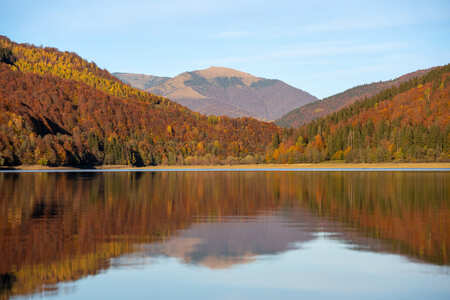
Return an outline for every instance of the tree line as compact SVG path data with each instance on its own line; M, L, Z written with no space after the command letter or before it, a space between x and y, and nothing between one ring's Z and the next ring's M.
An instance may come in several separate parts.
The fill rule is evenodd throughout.
M374 96L355 103L337 112L294 129L282 129L271 123L261 122L251 118L232 119L227 117L203 116L167 99L131 87L121 82L108 72L70 52L61 52L54 48L47 48L15 43L0 35L0 165L38 164L51 166L68 165L128 164L136 166L170 164L295 163L334 160L350 162L417 161L449 161L449 65L434 69L421 78L414 78L397 86L386 89Z
M126 164L137 166L167 164L202 164L227 163L249 159L261 159L274 133L280 131L275 125L248 118L233 119L225 117L206 117L175 105L158 106L138 99L116 97L77 81L62 79L54 76L20 72L5 64L0 63L0 165L12 166L22 164L38 164L52 166L77 165Z
M330 160L343 160L347 162L378 162L401 161L450 161L450 147L449 143L450 135L449 115L450 85L450 64L434 69L421 78L414 78L397 86L386 89L374 96L355 103L339 111L295 129L287 129L280 135L274 136L271 150L266 153L266 160L272 162L290 163L307 162L318 162Z

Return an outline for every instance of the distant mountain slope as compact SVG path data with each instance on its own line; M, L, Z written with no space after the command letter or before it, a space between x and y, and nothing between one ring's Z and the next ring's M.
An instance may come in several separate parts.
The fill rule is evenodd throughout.
M275 120L293 109L318 99L306 92L288 85L280 80L265 79L256 77L250 74L227 68L219 67L211 67L203 70L183 73L147 90L152 93L166 97L198 112L209 115L226 115L232 117L250 116L263 120ZM124 78L120 74L117 78ZM130 81L136 88L138 86Z
M123 83L111 75L108 71L99 69L94 63L90 63L73 53L11 42L7 37L0 36L0 50L6 49L16 58L15 65L1 60L0 65L0 165L37 164L54 166L65 165L130 164L135 165L216 163L227 160L238 161L242 158L263 157L266 148L279 129L273 124L249 118L234 119L203 116L163 97L139 90Z
M297 127L316 119L337 111L351 104L364 99L364 98L372 96L385 89L393 86L397 86L415 77L419 77L430 71L432 69L425 69L406 74L393 80L376 82L374 83L357 86L332 96L316 101L295 109L274 122L278 125L284 127Z
M344 160L348 162L433 161L450 161L450 65L434 68L420 78L415 77L399 85L386 89L371 97L354 103L336 112L308 123L294 130L286 130L286 134L281 138L276 138L272 153L265 154L267 158L272 157L272 162L319 162L325 160Z
M117 77L117 78L130 85L137 88L144 90L157 86L164 83L166 81L170 79L170 77L163 77L141 74L125 73L116 72L111 74Z

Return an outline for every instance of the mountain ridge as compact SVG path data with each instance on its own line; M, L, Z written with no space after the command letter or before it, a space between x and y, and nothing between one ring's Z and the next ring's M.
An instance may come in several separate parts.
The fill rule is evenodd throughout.
M366 163L397 161L401 162L405 161L410 162L450 161L450 113L449 109L450 93L450 64L436 68L419 77L413 76L411 79L383 90L375 95L353 103L333 113L310 122L294 129L285 129L284 136L275 138L273 148L266 156L268 161L285 163L292 162L319 162L329 160L343 160L347 162Z
M237 117L248 116L267 121L274 120L293 109L318 99L303 90L291 86L280 80L258 77L248 73L233 69L224 67L213 66L205 69L185 72L146 89L151 93L169 98L195 111L208 115L226 115L230 117ZM132 83L129 78L134 75L127 75L117 74L118 79Z
M307 104L290 111L275 122L278 126L285 127L298 127L316 119L338 111L343 108L356 102L375 95L379 92L390 87L399 85L415 77L420 77L437 67L432 67L434 68L423 69L408 73L405 74L390 80L382 81L359 85L345 90L344 91L328 97Z
M165 77L149 75L142 74L126 73L119 72L115 72L111 74L120 79L125 83L140 89L145 90L152 87L161 84L171 78L169 77Z
M16 43L0 35L0 50L8 49L15 61L14 65L0 60L0 166L14 166L22 164L37 164L51 166L89 166L107 164L150 165L169 164L209 164L249 158L261 160L274 134L281 130L275 125L250 118L233 119L226 117L208 117L192 111L185 107L164 97L154 95L127 85L105 70L98 68L95 63L86 61L74 53L51 48Z

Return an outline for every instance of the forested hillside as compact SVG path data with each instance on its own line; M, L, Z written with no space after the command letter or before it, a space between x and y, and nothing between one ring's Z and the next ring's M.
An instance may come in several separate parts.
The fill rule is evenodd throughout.
M89 62L83 59L75 53L71 52L62 52L55 48L45 47L38 47L28 44L21 44L15 43L6 37L0 35L0 48L6 49L10 49L16 60L14 70L19 70L26 73L34 73L42 75L53 75L63 79L69 79L84 83L94 88L115 96L136 99L147 102L162 105L168 102L166 98L151 94L132 87L123 83L107 71L99 68L94 62Z
M275 122L278 126L295 128L322 117L324 117L332 113L336 112L345 107L356 102L375 95L383 90L394 86L398 86L402 83L412 79L413 78L422 76L429 72L432 69L425 69L406 74L397 78L392 80L376 82L357 86L344 91L335 95L301 106L286 114Z
M360 102L355 103L339 111L328 116L311 122L297 129L287 129L282 136L276 136L273 141L272 149L266 156L266 161L279 162L318 162L326 160L344 160L348 162L420 161L450 161L450 147L450 108L450 64L434 69L420 78L414 78L400 85L389 88L372 97Z
M61 52L52 48L43 48L14 43L4 37L0 37L0 47L11 51L13 61L2 60L0 64L0 165L37 164L54 166L69 165L124 164L138 165L212 163L261 159L274 134L280 130L275 125L248 118L235 119L203 116L165 98L141 91L122 83L106 71L100 69L93 63L89 63L73 53Z
M282 130L272 123L261 122L251 118L206 117L168 99L139 90L123 83L106 71L72 53L12 42L5 37L0 37L0 165L40 164L52 166L69 165L73 166L111 164L149 165L168 164L267 163L319 162L326 160L343 160L351 162L412 161L449 161L450 119L450 65L436 68L420 78L414 78L385 90L376 95L353 104L335 113L309 123L297 129Z

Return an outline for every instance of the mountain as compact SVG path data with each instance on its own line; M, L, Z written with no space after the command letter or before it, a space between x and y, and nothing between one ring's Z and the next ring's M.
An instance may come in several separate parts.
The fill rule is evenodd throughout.
M133 165L245 163L266 162L317 162L325 160L344 160L352 162L405 161L450 161L449 136L450 65L434 68L420 78L415 77L348 106L326 117L319 118L295 130L289 129L282 130L274 124L247 118L232 119L228 117L204 116L170 100L129 86L92 62L88 62L74 53L13 42L0 35L0 165L38 164L51 166L72 165L129 164ZM223 84L246 86L262 84L261 80L247 74L232 71L235 76L227 77L228 69L212 68L184 74L183 85L193 93L199 93L188 85L196 86L194 80L210 82L202 86ZM165 81L164 85L175 79Z
M169 77L162 77L142 74L124 73L123 73L116 72L111 74L113 75L125 83L137 88L144 90L157 86L164 83L165 82L171 78Z
M393 86L398 86L402 83L407 81L415 77L419 77L430 71L432 69L425 69L406 74L393 80L376 82L375 83L360 85L349 89L343 92L337 94L305 105L297 108L289 112L274 122L281 127L298 127L311 121L316 119L338 111L343 108L353 103L375 95L379 92Z
M70 52L61 52L54 48L37 47L27 44L17 44L0 35L0 48L2 54L0 64L0 165L37 164L54 166L70 165L130 164L135 165L217 163L222 161L257 160L264 155L265 149L279 129L273 124L249 118L233 119L226 117L205 117L163 97L133 88L123 83L106 71Z
M183 105L195 111L208 115L223 115L234 117L250 116L262 120L275 120L293 109L318 99L302 90L293 87L279 80L261 78L236 70L220 67L211 67L207 69L190 72L186 72L167 80L163 79L160 84L145 89L149 92L166 97ZM139 80L139 85L130 80L130 76L117 75L118 78L138 88L142 88L144 80ZM152 77L148 77L149 81L153 85ZM138 78L145 78L140 75L134 75Z
M272 152L266 154L266 160L276 162L318 162L326 160L344 160L348 162L420 161L450 161L450 65L434 68L420 78L415 77L407 81L384 90L373 96L354 103L336 112L308 123L294 130L286 130L284 137L275 136Z

